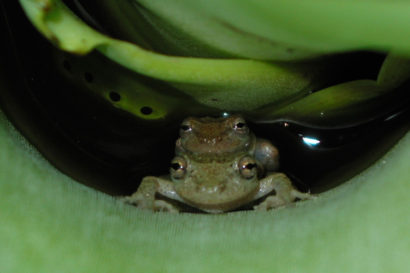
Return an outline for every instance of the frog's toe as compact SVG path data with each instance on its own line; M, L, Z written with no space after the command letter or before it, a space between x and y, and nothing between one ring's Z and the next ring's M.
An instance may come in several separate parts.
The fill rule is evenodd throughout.
M134 194L130 196L124 196L119 198L119 200L127 204L129 204L141 209L153 210L153 206L152 201L145 198L144 197L142 194Z
M262 202L264 203L262 203L258 205L253 206L253 210L264 211L268 210L268 208L266 204L267 203Z
M129 204L133 204L134 202L133 198L130 196L121 196L117 197L117 199L118 200L124 203Z
M154 203L154 210L157 211L161 211L173 213L178 213L179 211L176 207L167 202L163 200L156 200Z
M275 208L280 207L285 205L286 203L284 200L277 196L268 196L265 200L258 205L256 205L252 208L255 210L264 211Z
M302 200L306 200L315 199L316 197L316 195L309 194L311 193L309 192L306 193L300 192L297 190L292 190L291 195L296 199Z

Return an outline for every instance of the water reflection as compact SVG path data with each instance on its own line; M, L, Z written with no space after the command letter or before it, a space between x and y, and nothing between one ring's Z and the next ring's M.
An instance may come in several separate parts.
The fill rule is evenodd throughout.
M321 141L313 137L302 137L303 142L309 146L315 146L319 144L320 144Z

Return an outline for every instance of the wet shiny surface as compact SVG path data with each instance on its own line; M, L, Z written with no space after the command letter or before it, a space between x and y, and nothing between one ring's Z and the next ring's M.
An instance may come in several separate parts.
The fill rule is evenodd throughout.
M410 128L410 109L408 105L407 107L389 115L360 126L336 130L310 128L286 122L272 124L256 125L252 130L261 137L266 137L276 144L280 151L281 170L288 174L302 188L309 188L314 192L320 192L338 185L362 171L378 159L392 147Z

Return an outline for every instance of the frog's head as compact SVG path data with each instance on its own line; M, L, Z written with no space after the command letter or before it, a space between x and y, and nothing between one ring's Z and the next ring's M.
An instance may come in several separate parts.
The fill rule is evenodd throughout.
M177 155L185 154L190 158L201 162L216 160L228 160L238 154L251 149L254 142L254 136L249 130L245 121L241 116L234 115L226 118L212 118L208 117L200 118L187 118L181 123L180 137L177 141L176 146L176 151Z
M239 207L249 202L258 187L258 177L259 169L256 161L253 157L243 154L232 160L220 162L216 161L208 162L201 162L191 159L186 156L176 156L172 161L170 170L171 180L173 181L175 190L182 199L187 203L204 211L216 213L231 210Z

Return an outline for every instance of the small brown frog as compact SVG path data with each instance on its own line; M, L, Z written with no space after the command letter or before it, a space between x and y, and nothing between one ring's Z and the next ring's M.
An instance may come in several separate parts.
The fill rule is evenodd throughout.
M221 213L239 208L259 199L266 198L253 208L257 210L266 210L288 204L298 199L311 199L310 193L303 193L294 188L290 180L285 174L277 172L279 165L279 152L268 140L256 138L247 126L246 122L241 116L235 115L226 118L187 118L182 123L180 131L180 137L176 142L176 155L171 162L170 175L162 177L147 176L142 181L137 191L130 196L122 198L125 202L133 204L140 208L158 211L178 212L179 208L164 200L158 199L157 195L178 201L208 213Z

